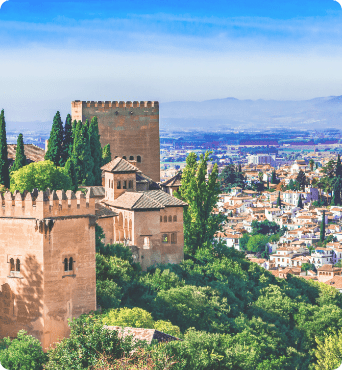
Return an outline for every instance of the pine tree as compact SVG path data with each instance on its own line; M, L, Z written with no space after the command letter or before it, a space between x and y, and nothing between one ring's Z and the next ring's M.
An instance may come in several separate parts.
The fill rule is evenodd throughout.
M63 134L63 135L62 156L60 160L60 166L63 167L72 154L73 144L73 143L72 122L70 113L68 114L65 122Z
M71 180L73 188L70 190L74 190L72 191L76 192L78 188L78 182L74 166L74 164L71 158L69 158L66 163L65 166L67 173Z
M111 157L110 144L108 144L104 146L102 152L102 166L108 163L112 160Z
M297 207L301 208L302 210L303 208L303 204L301 195L299 195L299 197Z
M278 206L279 208L283 205L282 204L280 196L280 192L278 192L277 204L277 208Z
M4 110L2 110L0 116L0 184L2 184L7 188L9 188L10 184L9 172L8 155L7 143L6 130L6 126Z
M57 166L59 166L63 153L62 145L63 141L63 126L59 111L58 110L53 120L52 128L50 134L48 145L48 149L45 155L45 160L49 160L53 162Z
M74 135L74 139L72 157L73 162L78 184L89 186L93 186L94 184L93 168L94 164L90 149L88 129L88 123L83 124L80 120L77 124Z
M96 116L94 116L91 121L89 128L89 138L91 154L94 162L93 171L94 181L94 185L98 185L99 187L102 183L102 179L101 177L102 171L101 172L102 161L102 151L98 126L98 121Z
M27 162L26 156L24 152L24 148L23 135L20 133L17 140L16 155L15 160L11 168L11 172L17 171L18 170L26 165L27 164L26 160Z
M324 242L325 236L325 210L323 210L322 221L321 220L320 233L320 242Z

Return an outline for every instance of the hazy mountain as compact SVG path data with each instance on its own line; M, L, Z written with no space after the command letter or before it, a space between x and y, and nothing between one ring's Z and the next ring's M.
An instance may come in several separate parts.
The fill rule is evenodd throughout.
M276 128L299 129L311 129L340 128L342 121L342 96L331 96L302 101L250 100L240 100L232 98L209 100L201 102L186 101L165 103L161 104L160 109L160 120L162 129L195 129L197 128L209 130L228 129L241 129L252 128L257 129Z

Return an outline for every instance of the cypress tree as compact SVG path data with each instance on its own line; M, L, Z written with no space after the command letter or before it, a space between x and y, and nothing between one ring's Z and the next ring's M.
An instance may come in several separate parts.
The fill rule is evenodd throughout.
M337 177L334 187L333 196L331 201L331 205L340 205L341 203L341 198L342 182L341 177Z
M70 190L74 190L72 191L76 192L78 188L78 182L74 166L74 164L71 158L68 158L68 159L65 165L65 170L66 168L67 173L71 180L73 188Z
M242 167L240 163L238 167L238 172L241 173L242 171Z
M8 155L7 143L6 130L6 126L4 110L2 110L0 116L0 184L2 184L7 188L9 188L10 184L9 172Z
M14 163L11 168L11 172L17 171L18 170L23 167L27 164L26 160L26 156L24 152L24 146L23 139L23 135L20 133L17 140L16 155Z
M102 166L108 163L112 160L111 157L110 144L106 144L108 145L105 145L102 151Z
M94 163L90 149L88 129L88 121L84 125L80 120L77 124L75 131L74 143L73 146L72 159L74 163L75 171L78 182L78 184L82 184L88 186L94 186L94 180L93 171Z
M279 208L283 205L282 204L280 196L280 192L278 192L277 204L277 208L278 206Z
M338 156L336 166L336 177L342 177L342 166L340 156L340 154L338 154Z
M322 220L320 228L320 242L323 242L325 238L325 210L323 210Z
M271 182L273 184L277 184L277 181L276 174L275 170L272 171Z
M77 123L77 122L75 119L72 123L72 136L74 139L74 133L76 129Z
M302 210L303 208L303 204L301 195L299 195L299 197L297 207L301 208Z
M101 173L102 173L101 169L102 161L102 151L98 126L98 121L96 116L94 116L91 121L89 128L89 139L91 154L92 157L94 162L93 171L94 181L94 185L96 185L100 186L102 183Z
M268 176L267 178L267 187L269 190L270 186L268 185L270 185Z
M68 114L65 122L63 134L63 135L62 156L60 160L60 166L64 166L71 155L72 154L73 142L72 123L70 114Z
M58 110L53 120L52 128L50 134L48 145L48 149L45 155L45 160L49 160L53 162L57 166L59 166L63 153L62 145L63 141L63 126L59 111Z

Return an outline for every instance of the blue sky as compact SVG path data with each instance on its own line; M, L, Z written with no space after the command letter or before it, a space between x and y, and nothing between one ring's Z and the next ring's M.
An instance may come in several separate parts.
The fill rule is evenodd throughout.
M13 121L49 119L52 111L59 109L64 113L69 109L71 100L158 100L162 102L180 100L202 100L234 96L240 99L307 99L319 96L342 95L342 10L340 5L333 0L289 1L284 2L248 0L232 1L157 0L135 1L32 1L8 0L0 10L0 60L1 80L0 100L7 113L8 119Z

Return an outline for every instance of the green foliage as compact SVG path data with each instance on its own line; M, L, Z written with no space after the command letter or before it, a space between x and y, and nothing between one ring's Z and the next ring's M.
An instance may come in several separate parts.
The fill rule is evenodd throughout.
M75 193L78 189L78 181L77 179L73 161L72 162L71 158L67 158L69 159L67 160L64 169L65 167L65 172L66 172L71 181L72 186L71 188Z
M305 271L311 270L315 271L315 266L313 264L307 263L303 263L301 266L302 270Z
M103 316L103 323L110 326L132 327L139 328L154 328L154 321L151 314L145 310L137 307L131 308L133 309L128 308L114 309L110 310L105 314Z
M155 322L154 323L154 329L155 329L161 332L174 336L178 338L181 336L180 328L177 326L172 324L170 321L159 320Z
M228 192L234 187L240 187L243 189L245 188L244 175L241 170L241 165L237 167L232 164L228 164L230 165L225 166L222 171L218 178L220 183L221 189L223 191Z
M276 171L274 170L272 171L271 180L271 184L278 184L279 182L277 179L276 175Z
M63 124L58 110L54 117L52 126L48 143L48 147L47 151L45 155L45 160L54 162L55 166L59 166L61 161L63 157L63 150L62 146L63 140Z
M116 359L121 357L125 354L129 354L134 347L132 342L132 338L128 336L122 339L118 339L118 332L109 330L104 327L100 316L88 315L75 319L69 323L71 331L69 338L65 338L48 352L49 360L45 367L46 370L84 370L91 366L96 364L100 356L104 355L112 359Z
M278 208L279 206L279 209L282 205L281 197L280 196L280 192L278 192L277 203L276 204Z
M98 279L96 283L97 304L101 306L102 309L116 308L120 305L122 297L122 289L118 285L118 284L111 280L105 279L107 280L100 280Z
M246 246L246 248L248 251L255 252L261 252L265 251L267 243L268 243L269 239L267 236L261 234L257 234L250 237Z
M48 188L52 190L67 190L72 189L72 185L71 180L64 168L56 167L52 161L42 161L40 162L32 163L19 169L11 174L11 191L19 190L22 194L25 190L31 192L35 188L44 191Z
M217 181L218 177L218 168L216 163L207 181L207 165L210 153L206 151L205 155L200 155L199 162L196 153L190 153L186 160L186 165L182 173L182 184L179 191L176 196L189 204L184 210L184 235L185 251L190 254L194 254L198 248L206 248L211 249L214 236L225 218L222 214L213 214L212 211L218 201L218 196L220 192L220 188Z
M323 209L322 219L320 229L320 242L324 242L325 236L325 212Z
M73 141L72 122L71 124L72 119L70 114L68 114L66 120L64 127L63 136L62 153L60 163L61 166L65 166L68 160L71 156L73 147Z
M93 176L94 161L91 155L91 151L90 147L88 129L88 123L83 124L80 120L75 127L73 148L71 157L74 164L77 179L79 184L89 186L93 186L95 183L94 174Z
M95 115L91 120L89 127L89 136L90 150L94 163L93 169L94 185L98 186L102 186L102 180L101 176L102 172L101 170L102 162L102 151L98 126L98 121Z
M17 171L18 170L26 165L26 156L24 152L24 146L23 139L23 135L20 133L17 140L16 155L15 160L11 168L11 172Z
M39 370L43 369L43 364L46 362L47 358L43 351L39 340L27 334L25 330L20 330L18 333L16 338L12 340L8 337L0 341L0 362L3 367L10 370Z
M0 184L4 185L7 188L11 187L10 186L9 168L8 161L7 139L6 134L6 126L4 110L2 110L0 116Z
M342 184L342 180L340 176L339 175L336 179L334 186L333 196L331 201L331 205L341 205L341 198ZM342 169L342 166L341 167Z
M301 195L299 195L298 204L297 202L297 207L301 208L302 210L303 208L303 204Z
M271 221L267 220L260 222L256 220L254 220L251 225L252 227L252 235L262 234L264 235L275 234L280 231L280 226L274 222L269 222Z
M305 187L307 183L306 175L305 175L304 171L300 170L297 176L296 181L299 184L299 188L303 190L304 192L305 188Z
M108 163L112 160L111 157L110 144L108 144L104 146L102 150L102 166Z
M317 370L335 370L341 365L342 361L342 331L340 330L336 333L333 332L329 335L325 335L323 339L316 338L317 344L317 348L315 351L315 355L317 359L317 363L314 368Z

